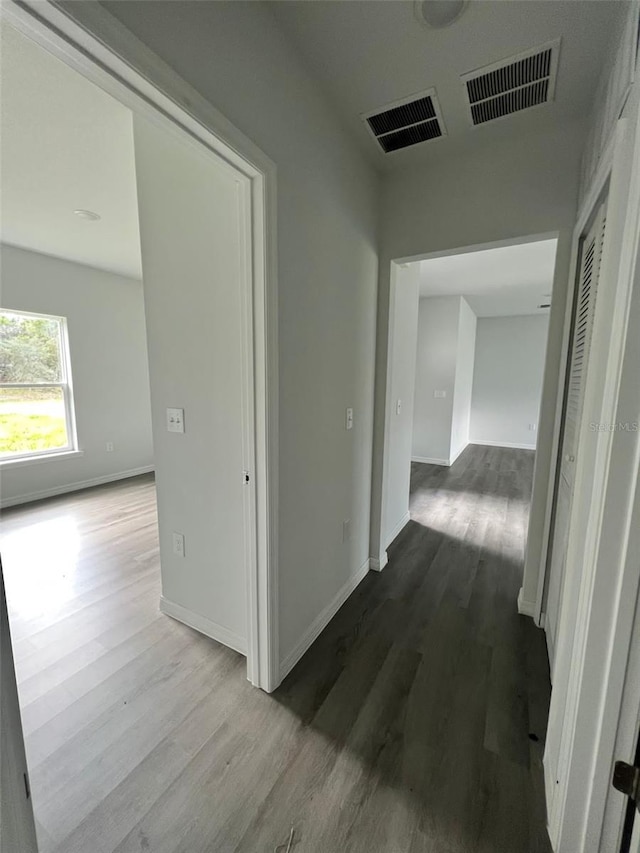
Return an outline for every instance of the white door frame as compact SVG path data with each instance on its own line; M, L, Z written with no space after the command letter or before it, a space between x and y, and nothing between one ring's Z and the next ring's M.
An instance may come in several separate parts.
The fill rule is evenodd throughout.
M584 414L577 457L575 493L582 497L572 505L564 592L560 614L560 630L553 683L567 686L552 693L544 766L551 842L559 852L614 851L603 838L604 810L611 801L604 788L609 785L611 764L640 577L640 562L623 553L629 539L638 461L638 435L626 435L624 474L610 478L614 458L612 454L621 439L612 431L591 430L588 418L603 424L616 424L620 412L633 405L639 389L622 385L626 358L633 341L628 333L640 235L640 121L634 120L619 120L609 152L581 212L580 230L609 181L607 220L608 237L604 247L592 346L601 356L591 363L586 381ZM567 618L572 600L578 602L574 619Z
M82 4L83 22L91 33L50 2L1 0L0 21L5 21L135 112L189 138L233 167L245 180L245 201L251 212L251 260L249 296L252 303L252 340L246 342L247 356L253 348L254 400L246 401L252 412L253 441L249 453L255 460L250 498L245 508L253 535L248 562L247 676L251 683L271 693L279 684L277 550L278 518L278 385L276 165L196 91L100 5L89 1Z
M387 565L388 560L387 549L391 542L387 541L386 522L386 492L389 478L388 471L390 449L391 423L395 406L392 382L394 342L396 334L394 309L397 286L397 271L399 266L431 259L454 256L492 249L514 246L554 239L559 241L559 231L552 231L536 234L530 234L482 243L462 246L451 249L438 250L400 258L392 259L390 263L389 307L386 331L387 345L383 369L385 374L384 421L384 429L380 454L380 485L379 494L374 488L372 495L371 519L372 523L370 565L373 570L380 571ZM533 500L538 500L537 495L533 495ZM547 350L544 361L549 355ZM555 311L552 303L551 312Z
M560 364L557 371L562 380L558 383L550 469L554 472L549 481L546 500L546 508L535 609L532 615L536 624L544 628L548 566L553 531L552 526L559 467L560 442L565 391L565 380L570 354L570 338L572 317L577 281L580 242L587 231L589 223L598 202L608 184L613 166L613 159L617 135L613 133L602 155L595 175L587 193L580 206L572 240L570 269L569 273Z

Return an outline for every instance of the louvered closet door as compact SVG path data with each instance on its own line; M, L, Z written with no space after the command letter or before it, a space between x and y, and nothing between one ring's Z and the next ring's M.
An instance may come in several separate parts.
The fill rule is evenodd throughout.
M574 311L569 367L566 381L559 482L556 495L552 544L547 581L546 624L547 641L552 665L558 632L559 615L564 581L566 552L580 430L584 403L584 391L590 356L593 325L605 228L605 203L597 212L592 227L582 243L580 273Z

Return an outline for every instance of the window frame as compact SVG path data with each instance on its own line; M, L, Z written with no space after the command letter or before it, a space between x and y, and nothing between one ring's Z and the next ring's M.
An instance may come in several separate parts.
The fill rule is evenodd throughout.
M69 454L78 451L77 435L68 332L67 317L59 315L35 313L6 307L1 307L0 314L10 314L38 320L54 321L58 324L60 356L60 382L46 382L12 383L0 382L0 389L8 388L12 389L31 388L59 388L62 392L64 405L67 442L63 447L51 448L14 453L10 455L0 455L0 467L14 463L29 461Z

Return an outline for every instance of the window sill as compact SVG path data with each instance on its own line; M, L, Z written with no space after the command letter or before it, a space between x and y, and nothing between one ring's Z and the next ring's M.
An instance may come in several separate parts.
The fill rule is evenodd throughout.
M59 460L66 460L83 456L85 451L79 450L67 450L63 451L13 459L8 458L0 460L0 468L10 468Z

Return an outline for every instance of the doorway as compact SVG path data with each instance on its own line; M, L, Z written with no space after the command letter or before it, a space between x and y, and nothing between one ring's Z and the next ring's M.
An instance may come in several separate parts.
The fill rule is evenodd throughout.
M141 232L153 432L157 478L162 584L161 608L165 613L246 657L246 673L250 683L269 691L278 686L277 643L272 575L276 543L272 496L277 396L273 256L271 193L275 184L268 160L255 156L252 163L235 151L254 148L235 137L233 150L220 137L231 135L226 125L220 132L216 116L208 123L220 136L203 127L111 54L106 57L100 46L55 9L46 9L46 25L18 6L3 5L3 23L112 96L129 111L136 162L137 198ZM137 485L139 494L123 495L127 484L106 487L103 493L119 520L129 515L133 533L122 538L123 549L134 547L132 535L153 528L154 522L141 508L149 483ZM94 633L80 652L112 653L108 632L96 643ZM141 557L153 560L155 547L150 541ZM194 641L200 652L214 646L203 638ZM223 661L239 659L237 655L221 651ZM217 651L205 665L215 668ZM219 200L223 198L226 210L220 213ZM79 445L69 452L83 453ZM82 728L82 715L74 723ZM173 661L170 642L166 651ZM182 638L190 634L181 626Z
M467 247L452 253L442 252L392 263L382 492L381 499L381 533L379 567L384 568L387 548L409 520L410 466L428 465L451 468L469 445L504 448L528 454L531 482L545 374L557 369L546 357L548 328L551 314L563 316L563 299L553 302L557 236L549 234L477 247Z
M249 681L271 691L277 683L277 638L273 629L274 601L273 566L277 543L275 516L276 459L277 435L276 306L274 200L275 175L272 163L257 148L170 71L164 75L162 92L56 8L38 9L38 15L11 2L2 6L3 21L109 94L132 113L135 144L141 166L138 187L143 260L151 271L144 278L157 275L162 262L152 251L163 229L171 228L171 223L148 214L147 192L152 181L151 169L159 168L157 152L150 151L162 143L204 175L206 168L227 186L234 205L236 266L235 273L241 298L235 307L241 313L239 350L241 393L237 408L241 410L243 463L235 474L235 481L243 485L241 513L249 535L243 546L247 578L247 653ZM170 433L168 409L180 409L180 392L164 389L162 402L153 391L155 354L150 356L155 454ZM185 328L175 328L174 343L182 333L192 345L193 323L199 311L186 285L199 275L188 270L186 264L175 277L176 289L181 286L180 312L173 321L184 321ZM146 304L149 349L159 349L165 336L169 347L174 346L166 329L153 330L166 307L149 280L145 291L159 304ZM155 374L168 375L174 389L189 382L189 364L177 362L175 349L170 364L158 365ZM177 469L170 466L164 475L158 471L159 493L169 492ZM205 275L209 284L198 291L215 290L217 270L210 266ZM189 421L185 411L183 450L197 421ZM203 210L190 210L191 222L201 221ZM192 104L190 114L176 104L187 100ZM201 459L206 459L207 443L200 440ZM168 536L173 550L173 529L160 534ZM184 494L189 494L189 483L183 483ZM165 180L165 193L173 189ZM203 116L199 121L192 117L195 112Z

